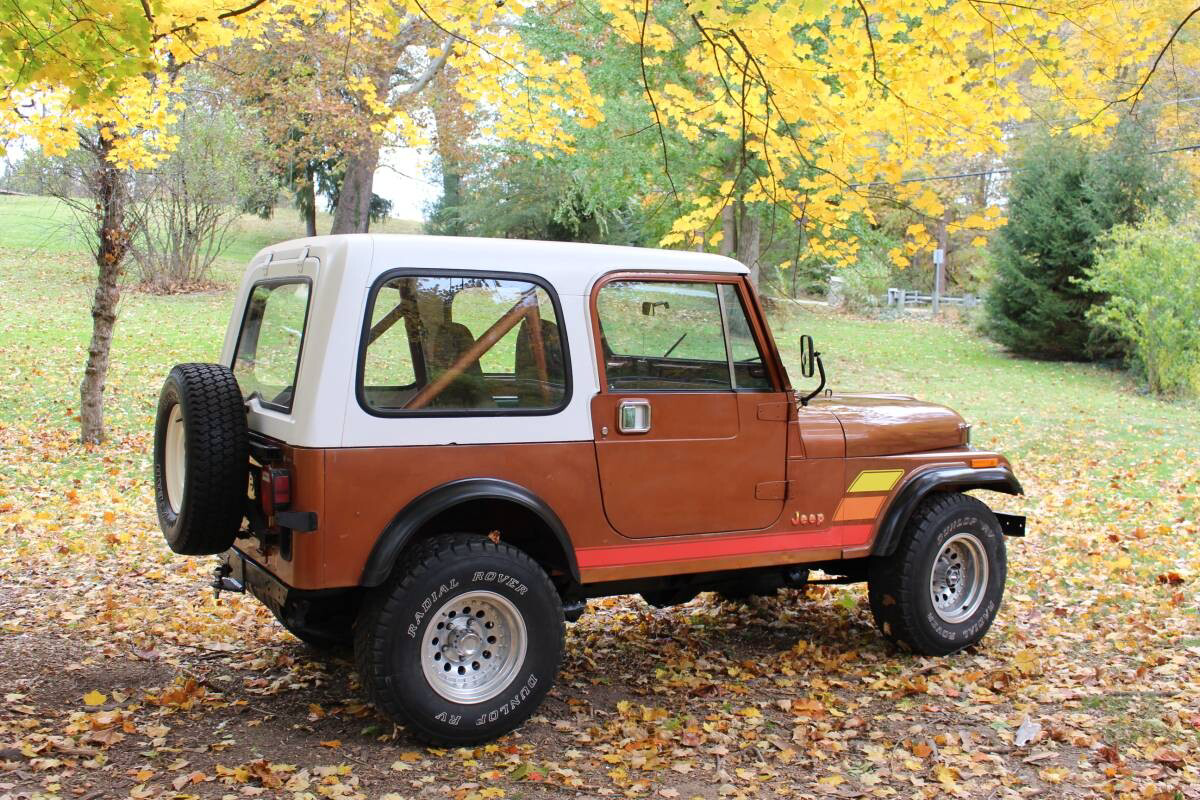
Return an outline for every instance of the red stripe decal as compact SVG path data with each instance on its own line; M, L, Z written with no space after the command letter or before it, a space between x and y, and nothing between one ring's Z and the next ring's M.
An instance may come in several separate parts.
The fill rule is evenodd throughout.
M722 535L688 541L582 548L576 551L577 562L580 568L627 566L658 562L685 561L808 549L812 548L862 544L869 539L873 523L849 525L839 525L822 530L728 536Z

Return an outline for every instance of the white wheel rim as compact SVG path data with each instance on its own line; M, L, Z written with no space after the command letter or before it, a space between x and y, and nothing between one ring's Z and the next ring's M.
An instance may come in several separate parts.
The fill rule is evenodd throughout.
M929 591L935 613L945 622L953 624L961 623L974 615L982 604L988 585L988 556L981 541L974 534L964 532L953 535L943 544L934 560L931 572Z
M165 435L164 452L164 480L168 503L172 511L177 514L181 508L185 482L186 464L186 447L185 430L181 406L177 403L171 410Z
M445 603L434 613L424 633L420 655L424 675L432 690L451 702L470 704L485 702L500 694L510 683L525 660L528 638L523 617L512 602L492 591L474 591L462 594Z

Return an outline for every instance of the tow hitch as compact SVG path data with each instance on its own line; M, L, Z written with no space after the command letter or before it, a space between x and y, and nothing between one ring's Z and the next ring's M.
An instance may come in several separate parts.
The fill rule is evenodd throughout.
M213 576L213 580L211 584L214 591L214 598L218 599L222 591L241 593L245 593L245 586L243 582L231 576L232 568L228 562L223 561L214 569Z

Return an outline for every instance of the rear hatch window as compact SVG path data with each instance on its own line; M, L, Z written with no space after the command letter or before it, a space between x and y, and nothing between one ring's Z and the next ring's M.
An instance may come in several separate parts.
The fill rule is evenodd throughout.
M258 283L252 290L239 335L233 369L245 399L257 396L262 405L289 413L292 405L307 317L311 285L307 278Z

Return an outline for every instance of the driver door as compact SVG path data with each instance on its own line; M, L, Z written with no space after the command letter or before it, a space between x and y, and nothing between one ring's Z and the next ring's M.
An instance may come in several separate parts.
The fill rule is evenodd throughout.
M604 507L610 523L622 535L635 538L761 529L771 526L782 512L785 495L786 428L789 401L773 363L768 362L744 287L735 276L636 276L612 276L593 289L592 306L600 352L601 393L593 399L592 414Z

